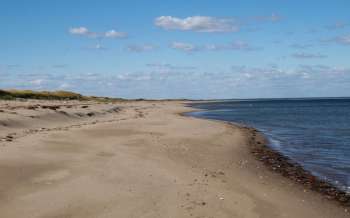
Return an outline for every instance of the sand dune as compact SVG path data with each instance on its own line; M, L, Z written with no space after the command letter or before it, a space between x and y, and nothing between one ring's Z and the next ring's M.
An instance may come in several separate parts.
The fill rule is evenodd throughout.
M179 113L192 109L183 106L182 102L129 102L110 104L99 104L94 102L30 101L24 102L4 101L0 103L0 201L0 218L29 217L156 217L200 217L204 218L239 217L348 217L346 210L334 202L328 201L318 194L305 190L300 186L268 170L250 154L248 143L248 133L239 128L224 123L181 116Z

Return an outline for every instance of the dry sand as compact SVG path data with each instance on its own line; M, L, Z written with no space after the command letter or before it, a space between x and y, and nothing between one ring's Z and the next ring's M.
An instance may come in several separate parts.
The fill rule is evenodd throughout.
M279 217L348 217L346 210L335 202L327 200L317 193L311 192L279 175L268 170L252 156L249 150L247 132L239 128L224 123L181 116L180 112L192 110L183 106L182 102L131 102L111 104L99 104L92 102L50 102L40 101L12 102L0 101L0 218L42 217L57 218L79 217L84 218L94 217L133 218L145 217L152 218L167 218L190 217L200 218L264 217L268 218ZM42 105L60 106L49 108Z

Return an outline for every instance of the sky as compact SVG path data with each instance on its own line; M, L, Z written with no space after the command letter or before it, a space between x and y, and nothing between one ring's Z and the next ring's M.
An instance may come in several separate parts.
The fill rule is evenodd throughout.
M247 0L243 1L227 0L208 1L202 0L172 0L123 1L113 0L62 0L58 1L36 0L27 1L11 0L0 0L0 89L68 90L90 95L130 98L181 98L204 99L255 98L326 97L339 97L350 96L350 0Z

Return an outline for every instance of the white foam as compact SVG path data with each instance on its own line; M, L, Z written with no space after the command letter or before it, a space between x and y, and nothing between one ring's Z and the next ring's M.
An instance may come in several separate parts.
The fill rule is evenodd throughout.
M281 146L281 142L277 140L272 138L273 137L268 137L269 141L269 144L274 148L280 150Z

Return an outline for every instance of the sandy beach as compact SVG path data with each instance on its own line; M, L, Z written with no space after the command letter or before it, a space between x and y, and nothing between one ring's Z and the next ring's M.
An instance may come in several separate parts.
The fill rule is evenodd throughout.
M47 218L91 217L170 218L187 217L202 218L263 217L267 218L280 217L349 217L347 210L336 202L328 200L320 194L306 189L302 186L268 169L251 154L249 145L252 136L250 131L223 122L206 120L184 116L180 114L194 109L185 106L182 101L124 101L112 103L99 103L91 101L48 101L31 100L27 101L0 101L0 218L30 217Z

